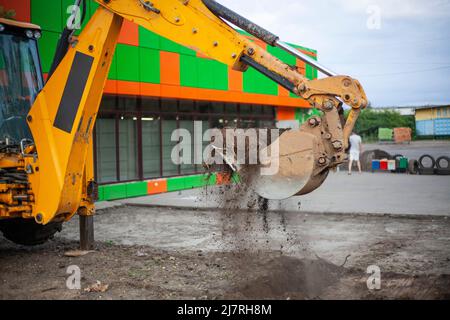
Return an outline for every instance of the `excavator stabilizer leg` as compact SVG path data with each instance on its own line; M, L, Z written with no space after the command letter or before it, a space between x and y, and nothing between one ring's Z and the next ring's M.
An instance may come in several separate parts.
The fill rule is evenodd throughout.
M80 215L79 217L79 221L80 243L80 249L83 250L92 250L94 246L94 216L92 215Z

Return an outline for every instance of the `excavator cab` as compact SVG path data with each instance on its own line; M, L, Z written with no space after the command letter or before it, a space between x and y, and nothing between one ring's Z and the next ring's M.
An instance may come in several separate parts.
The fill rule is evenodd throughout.
M43 87L43 78L38 51L37 42L41 35L40 28L32 24L16 22L11 20L0 18L0 148L13 147L13 146L20 147L21 141L30 141L32 137L26 118L37 95Z
M19 22L12 20L0 18L0 191L0 229L5 237L14 242L26 245L33 245L43 243L56 232L61 229L61 223L52 223L47 226L39 225L32 219L22 219L18 217L6 218L1 215L12 204L19 204L24 200L17 194L22 191L22 185L28 185L27 174L23 170L21 153L32 143L33 139L27 120L27 116L38 94L42 90L44 83L38 50L37 40L41 37L40 27L34 24ZM3 192L9 189L15 190L11 193Z

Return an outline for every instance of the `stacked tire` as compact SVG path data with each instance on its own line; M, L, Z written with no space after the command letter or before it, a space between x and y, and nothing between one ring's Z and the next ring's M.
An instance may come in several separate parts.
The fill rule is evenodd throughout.
M442 156L436 159L430 155L426 154L421 157L418 161L418 170L419 174L424 175L431 175L435 174L440 175L450 175L450 158L446 156ZM410 173L414 168L414 164L410 164Z
M418 161L419 168L418 169L420 175L433 175L435 174L435 170L436 160L430 155L426 154L422 156L421 156Z
M450 158L445 156L440 156L436 161L436 166L435 173L439 175L450 175Z

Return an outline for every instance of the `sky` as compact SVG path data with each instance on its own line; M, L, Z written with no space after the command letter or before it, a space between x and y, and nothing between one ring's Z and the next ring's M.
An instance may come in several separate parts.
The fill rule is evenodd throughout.
M217 0L222 4L237 12L279 36L281 40L316 49L318 53L319 62L339 74L351 76L361 82L373 107L436 105L450 104L450 0L267 0Z

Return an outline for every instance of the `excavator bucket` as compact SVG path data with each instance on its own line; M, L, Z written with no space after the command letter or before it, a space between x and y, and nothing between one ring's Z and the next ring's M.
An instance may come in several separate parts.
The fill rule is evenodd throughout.
M321 153L321 141L316 135L300 130L290 130L281 134L274 142L264 149L259 150L259 165L248 165L238 164L234 157L230 155L230 150L222 149L219 153L223 159L225 164L233 171L240 175L242 183L245 183L249 189L253 191L263 198L271 200L281 200L289 198L296 195L300 195L308 193L320 186L326 177L328 171L324 171L325 174L316 175L318 158Z
M260 196L266 199L273 200L280 200L287 199L293 196L305 194L311 192L320 186L326 178L328 171L324 174L319 175L320 179L315 175L318 156L320 153L320 145L321 141L314 135L300 130L292 130L284 133L273 143L265 149L261 151L261 163L257 166L244 166L240 173L247 178L245 180L254 191Z
M316 137L309 133L296 130L292 130L284 133L271 145L261 151L262 157L260 165L252 168L249 166L242 169L244 177L250 175L246 170L252 171L251 178L247 179L250 187L260 196L266 199L273 200L281 200L289 198L298 194L312 181L315 166L318 142Z

